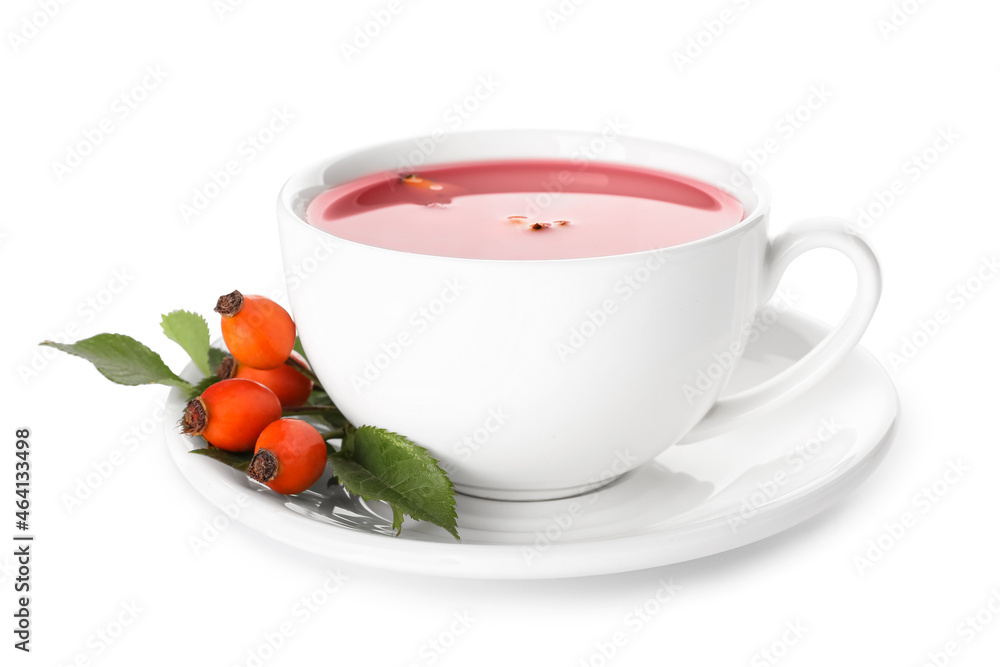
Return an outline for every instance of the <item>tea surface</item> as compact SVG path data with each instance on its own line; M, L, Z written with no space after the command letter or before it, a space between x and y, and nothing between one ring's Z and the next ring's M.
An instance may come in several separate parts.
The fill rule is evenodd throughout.
M478 162L429 167L411 175L388 172L373 174L333 188L315 198L307 208L307 222L340 238L378 247L421 254L480 259L528 260L581 258L631 253L679 245L714 235L741 222L745 210L737 199L713 186L689 178L626 165L599 163L584 164L567 160L516 160Z

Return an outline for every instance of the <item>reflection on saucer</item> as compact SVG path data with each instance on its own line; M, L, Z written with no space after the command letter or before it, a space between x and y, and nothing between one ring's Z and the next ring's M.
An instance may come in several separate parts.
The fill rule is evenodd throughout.
M169 448L182 473L211 501L223 508L239 502L238 520L278 540L346 562L440 576L499 578L549 578L611 573L669 564L717 553L759 540L803 522L825 509L856 487L880 463L890 441L899 405L895 389L879 363L863 349L855 349L837 369L800 396L716 436L670 448L652 462L591 493L558 500L527 502L497 501L458 495L457 504L460 543L436 526L407 519L400 536L394 537L389 506L356 498L338 488L328 495L324 480L307 493L285 498L249 481L243 473L188 454L190 442L171 428L166 432ZM733 374L732 391L755 385L781 371L814 346L830 328L793 312L784 314L749 347ZM185 399L178 389L171 393L167 409L179 412Z

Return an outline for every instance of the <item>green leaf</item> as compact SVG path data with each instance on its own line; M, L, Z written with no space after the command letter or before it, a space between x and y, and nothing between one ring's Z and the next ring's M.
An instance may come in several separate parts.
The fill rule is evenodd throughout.
M241 453L231 452L214 447L209 447L191 450L190 453L206 456L243 472L247 472L253 453L251 452Z
M346 417L337 409L321 411L318 415L314 415L335 430L347 426L349 423Z
M219 366L228 354L222 350L211 346L208 351L209 367L211 369L211 373L215 374Z
M341 441L340 453L344 458L353 459L354 455L354 446L356 430L352 428L346 430L347 431Z
M305 360L308 365L308 359L306 355L302 346L300 338L297 335L293 346L293 350L303 357Z
M405 514L417 520L426 521L442 527L458 540L454 491L451 481L426 450L400 435L365 425L347 438L353 440L353 457L348 459L345 452L331 453L328 458L334 473L346 490L367 500L380 500L389 503L393 509L393 527L399 532Z
M190 400L199 396L210 386L220 381L219 377L213 374L214 375L208 375L199 382L188 392L187 399Z
M403 513L396 505L390 504L390 507L392 511L392 516L393 526L396 530L396 537L400 534L403 521L404 520ZM457 540L457 533L454 533Z
M307 402L310 405L332 405L333 401L325 391L318 389L313 389Z
M185 350L202 373L207 376L212 373L213 368L210 364L209 348L210 342L208 326L205 320L201 315L183 310L176 310L168 314L162 316L161 327L168 338L177 343Z
M333 429L339 429L349 424L347 418L340 412L339 409L326 411L316 414L317 417ZM307 405L312 406L329 406L334 405L332 400L323 390L314 389L307 401Z
M193 389L191 385L173 373L165 364L157 353L129 336L104 333L80 341L74 344L63 344L45 340L41 345L52 347L87 360L94 364L98 371L111 381L125 385L161 384L169 386L175 386L187 391Z

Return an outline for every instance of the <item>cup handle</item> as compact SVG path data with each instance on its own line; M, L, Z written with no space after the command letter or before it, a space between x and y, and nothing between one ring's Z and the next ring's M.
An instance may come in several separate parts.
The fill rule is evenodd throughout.
M820 248L830 248L841 252L851 260L857 273L857 290L851 307L834 329L812 350L792 366L773 378L757 386L716 402L706 415L682 438L681 443L688 443L710 437L731 428L735 424L766 409L774 407L801 394L829 373L859 342L872 318L881 294L881 276L878 261L873 250L867 241L853 231L846 222L835 218L818 218L803 221L793 230L780 235L771 241L766 252L764 275L759 303L763 305L772 297L783 274L792 261L808 251Z

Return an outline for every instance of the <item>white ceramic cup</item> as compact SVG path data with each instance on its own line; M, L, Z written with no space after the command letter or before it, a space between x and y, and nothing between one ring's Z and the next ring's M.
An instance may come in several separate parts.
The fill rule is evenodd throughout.
M881 292L879 265L869 245L839 220L810 220L773 239L767 235L770 194L760 179L743 175L736 166L699 152L657 142L573 132L512 130L458 133L440 141L431 137L380 145L322 161L295 174L279 192L278 215L287 286L298 331L312 366L335 402L354 425L374 425L407 436L438 458L460 492L493 499L534 500L564 497L594 489L647 462L675 443L707 437L803 392L833 368L858 343L875 310ZM592 258L545 260L488 260L441 257L390 250L337 238L305 223L305 208L314 196L331 187L379 171L419 171L420 166L468 161L529 158L570 160L583 170L591 160L640 166L685 175L725 189L741 201L746 213L741 223L712 236L666 249ZM850 258L857 272L857 294L850 310L822 343L795 365L767 383L719 401L721 391L787 265L799 255L815 248L834 248Z

